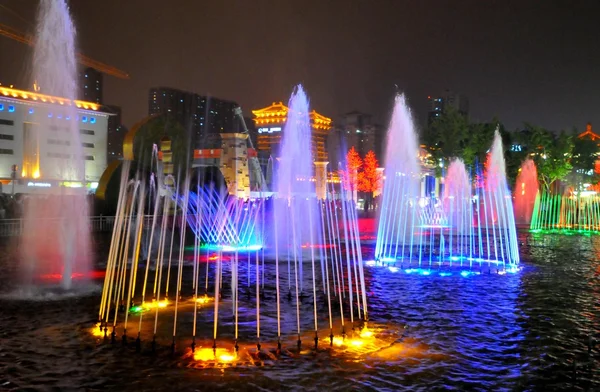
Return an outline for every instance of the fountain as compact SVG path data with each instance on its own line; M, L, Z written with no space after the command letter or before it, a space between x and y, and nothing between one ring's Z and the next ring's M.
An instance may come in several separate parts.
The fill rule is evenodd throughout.
M594 190L582 190L578 191L569 187L562 193L552 192L545 190L538 192L533 209L531 221L530 230L536 232L547 232L569 234L596 234L600 233L600 197Z
M259 198L244 200L199 183L191 185L191 170L181 180L163 177L160 160L150 174L140 172L129 178L130 161L123 161L116 218L95 334L116 341L117 329L121 329L124 345L129 341L127 330L137 329L136 348L141 351L143 341L150 341L153 352L167 338L174 352L182 339L191 339L191 354L195 359L222 362L238 361L247 354L253 356L280 354L289 343L302 352L303 340L313 340L315 350L324 339L332 347L369 347L374 340L372 332L363 330L368 318L367 300L356 208L349 190L337 195L329 183L323 199L318 199L315 190L310 143L310 125L308 99L299 85L292 95L278 163L274 168L276 193L272 199ZM251 335L256 342L255 351L242 342ZM148 199L152 213L149 221L143 217ZM186 247L186 233L192 233L193 247ZM142 251L142 239L149 236L147 251ZM268 347L267 339L275 340L276 346Z
M534 208L538 194L539 185L538 187L537 169L532 159L526 159L521 166L517 177L514 191L515 217L517 225L524 225L528 227L530 226Z
M440 197L422 194L420 190L421 176L417 158L418 146L412 118L404 98L401 94L396 99L388 134L386 157L386 178L384 186L382 208L380 212L375 257L377 262L385 264L399 264L411 272L417 270L428 276L435 270L454 267L463 269L462 275L471 275L471 269L486 270L495 270L499 272L514 271L519 262L516 233L511 197L507 186L501 138L497 130L485 167L485 173L478 172L477 179L485 179L474 184L463 162L457 159L453 160L448 168L444 183L444 191Z
M88 209L84 187L79 189L62 187L56 194L41 197L32 195L25 200L24 213L24 223L21 247L24 261L22 270L25 284L32 285L40 275L61 275L61 287L67 290L72 288L72 276L76 274L85 276L90 268L90 243L88 223ZM36 85L44 93L66 98L73 102L76 97L77 85L76 78L77 74L75 52L75 31L65 0L41 0L38 11L33 60L33 74ZM55 106L62 119L49 115L36 115L35 122L24 136L29 146L37 146L32 156L37 159L37 165L24 159L24 176L31 178L59 178L66 181L81 181L85 179L85 161L83 157L75 104L61 105L57 102ZM58 125L67 128L63 138L67 139L63 152L68 153L72 159L64 159L56 173L40 173L40 163L49 158L40 155L38 139L45 138L51 127Z

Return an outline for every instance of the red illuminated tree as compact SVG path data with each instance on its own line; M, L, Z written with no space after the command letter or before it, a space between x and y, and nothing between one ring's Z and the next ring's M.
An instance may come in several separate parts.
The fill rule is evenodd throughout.
M341 170L340 171L340 175L344 189L351 190L358 189L358 187L361 182L360 177L362 176L362 172L359 171L363 165L363 161L357 151L352 147L348 152L346 156L346 168Z
M379 165L376 155L373 151L369 151L365 156L363 165L361 175L358 176L359 178L358 190L372 195L372 194L380 189L382 184L382 173L377 170Z

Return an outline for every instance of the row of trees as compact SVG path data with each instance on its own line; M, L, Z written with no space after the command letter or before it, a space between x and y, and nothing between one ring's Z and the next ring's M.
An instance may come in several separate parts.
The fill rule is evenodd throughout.
M363 160L353 146L348 152L346 156L346 167L339 172L344 189L352 191L364 192L371 197L375 192L379 192L382 186L383 178L382 172L378 171L379 163L374 151L368 151Z
M508 181L513 185L523 160L529 157L534 160L537 167L539 184L547 189L557 180L567 180L575 185L586 183L596 183L595 162L600 149L597 142L587 138L578 138L579 132L575 127L570 132L562 131L557 133L525 122L523 129L509 132L497 118L488 123L471 123L464 115L449 107L444 113L423 130L421 139L429 153L439 175L441 175L440 161L446 164L451 158L461 157L467 166L472 166L477 162L485 162L486 155L493 141L495 129L498 128L503 140Z

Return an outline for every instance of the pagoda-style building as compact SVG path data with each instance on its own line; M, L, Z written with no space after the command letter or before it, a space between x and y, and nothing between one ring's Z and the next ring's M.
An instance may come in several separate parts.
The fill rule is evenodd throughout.
M289 108L281 102L277 103L274 102L272 105L258 110L253 110L254 120L258 133L257 139L258 143L257 149L261 152L266 152L270 155L277 155L281 144L282 134L287 118ZM313 110L309 114L312 132L311 143L312 156L314 161L321 162L326 162L328 158L325 142L332 123L331 119L320 114Z

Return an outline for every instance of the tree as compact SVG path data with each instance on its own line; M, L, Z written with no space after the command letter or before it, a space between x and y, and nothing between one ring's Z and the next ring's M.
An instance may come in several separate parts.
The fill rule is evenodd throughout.
M364 159L362 174L359 178L358 190L369 194L371 195L375 192L381 188L382 178L382 174L378 170L379 164L375 154L372 150L368 151Z
M360 156L353 146L347 153L346 158L345 169L340 170L340 175L344 189L349 190L357 190L359 182L359 176L363 174L358 170L363 166L363 162Z
M543 128L526 123L525 125L527 133L529 133L531 138L531 144L529 147L529 151L537 167L539 184L549 191L551 186L557 180L565 178L572 171L571 159L573 148L573 144L572 137L563 131L557 135Z
M153 148L154 143L160 148L160 142L163 137L167 136L171 141L171 149L173 153L174 175L176 176L181 170L181 175L185 176L185 170L191 167L189 164L191 157L191 153L185 131L182 125L178 122L163 115L152 119L142 126L139 130L134 139L133 148L135 159L141 167L147 170L152 170L150 167Z
M572 179L578 189L582 188L582 184L587 183L596 183L598 180L598 174L595 170L600 148L597 141L595 141L591 138L585 137L580 138L578 130L574 128L572 132L573 148L571 160L571 164L573 168Z

